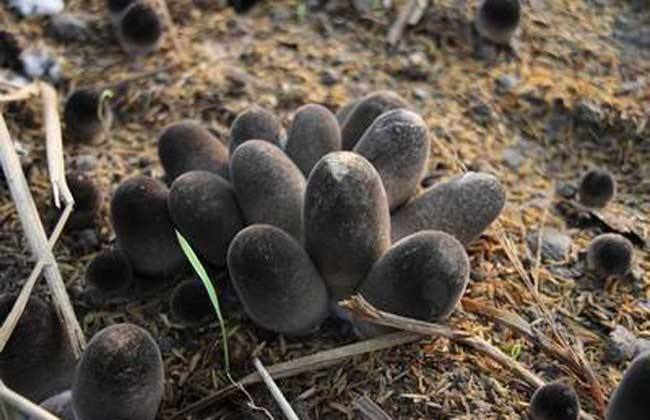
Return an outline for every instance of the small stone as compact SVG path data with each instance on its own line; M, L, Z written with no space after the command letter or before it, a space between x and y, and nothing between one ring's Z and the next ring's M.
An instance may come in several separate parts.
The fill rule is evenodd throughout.
M650 350L650 340L648 339L638 337L626 328L618 324L610 333L608 343L606 355L609 362L618 363L630 360L634 358L638 355L646 351Z
M63 0L10 0L9 5L11 8L17 10L20 15L24 17L38 15L54 15L62 12L64 8L64 4Z
M413 90L413 94L416 99L424 101L430 97L429 93L425 90L421 88L414 88Z
M514 170L518 169L527 161L527 157L522 154L520 150L519 151L516 147L512 147L505 150L502 155L502 160L505 165Z
M352 3L355 9L360 13L367 13L371 11L374 4L374 0L352 0Z
M53 56L51 52L45 49L31 49L21 52L20 59L22 64L23 72L27 77L34 79L48 79L54 83L58 82L61 78L61 68L56 57Z
M602 109L594 102L588 99L583 99L577 103L574 109L574 121L579 125L597 129L601 127L604 116Z
M75 166L77 171L82 172L91 172L95 170L98 164L98 160L95 156L88 154L83 154L85 155L80 155L73 159L73 163Z
M500 93L507 93L511 91L519 85L520 81L516 76L512 75L505 74L498 77L496 81L497 85L497 91Z
M544 260L561 261L568 259L572 244L572 240L569 236L562 233L554 228L545 227L542 231L541 243L542 247L541 251L541 255ZM539 231L529 232L526 239L528 246L532 253L536 255L538 251L539 235Z
M329 70L324 70L321 74L320 79L322 84L326 86L332 86L338 83L338 81L339 81L337 76L333 71Z
M52 17L50 21L50 29L53 36L60 41L66 42L70 42L74 41L79 42L85 41L89 39L90 33L87 21L78 16L67 13L61 13Z
M489 105L482 101L478 101L478 103L473 106L470 111L471 112L471 116L476 122L480 124L485 125L489 124L494 119L494 115Z
M557 194L566 199L571 199L575 197L578 191L578 189L574 184L570 183L562 183L557 187L556 192Z

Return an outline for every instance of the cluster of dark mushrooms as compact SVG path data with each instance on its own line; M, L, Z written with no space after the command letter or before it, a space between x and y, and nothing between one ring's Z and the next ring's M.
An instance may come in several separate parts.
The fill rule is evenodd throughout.
M469 282L470 264L465 248L496 220L506 204L505 192L495 175L471 172L423 188L432 146L426 123L395 91L377 91L344 106L336 115L323 106L309 103L296 111L287 133L275 114L257 106L240 113L232 124L227 143L196 121L181 121L164 128L158 139L158 154L165 173L163 180L141 175L124 180L112 195L110 208L116 246L97 255L87 268L86 284L104 294L128 296L135 290L174 284L170 307L176 319L191 326L206 320L213 310L202 283L196 278L187 279L188 261L178 242L177 230L189 243L211 273L228 273L215 282L218 289L230 281L246 314L261 328L293 337L312 333L330 316L350 323L360 338L374 337L391 330L351 317L338 303L358 293L380 310L424 321L445 321L457 305ZM0 355L0 374L4 382L65 420L155 419L163 395L164 375L160 350L150 333L133 324L115 324L94 335L80 361L76 362L50 304L32 296L6 349ZM163 27L155 10L142 0L112 0L107 2L116 36L126 53L143 55L158 47ZM647 398L650 394L650 353L644 353L631 364L610 401L606 420L647 420ZM90 142L101 141L112 120L101 93L82 89L69 96L64 114L69 138ZM615 233L596 236L586 252L587 267L598 277L626 276L634 263L634 248L628 239ZM475 27L479 34L497 44L508 44L520 20L519 1L485 0L479 9ZM535 420L577 419L581 408L574 390L564 383L554 382L538 389L531 399L530 416ZM104 196L84 174L69 174L68 181L78 204L68 228L83 228L94 224ZM579 203L589 208L602 208L615 197L616 184L610 174L596 169L584 175L579 187ZM0 296L0 316L5 318L16 298L13 294Z

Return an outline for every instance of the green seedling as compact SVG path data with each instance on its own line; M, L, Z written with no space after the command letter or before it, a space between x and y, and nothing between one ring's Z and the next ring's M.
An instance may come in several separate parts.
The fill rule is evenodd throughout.
M202 282L207 292L218 319L222 334L225 370L229 378L230 376L230 366L228 345L227 338L227 333L224 320L221 311L217 293L203 265L190 245L180 232L176 231L177 237L182 250L196 273Z

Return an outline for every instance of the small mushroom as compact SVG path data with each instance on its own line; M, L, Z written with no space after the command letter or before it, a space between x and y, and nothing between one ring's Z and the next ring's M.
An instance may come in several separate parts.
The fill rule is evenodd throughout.
M249 140L237 148L232 156L231 165L231 179L235 189L237 199L247 224L268 224L281 228L298 240L302 242L303 236L303 218L302 213L306 183L305 179L299 168L295 165L283 151L273 144L260 140Z
M529 409L529 413L532 420L577 420L580 412L580 405L578 397L573 387L559 382L554 382L539 387L534 393L531 399Z
M193 278L182 282L176 287L172 293L170 301L170 308L173 319L177 320L183 324L188 325L197 325L210 318L214 318L215 311L208 294L201 280L197 278Z
M313 169L307 182L304 206L305 238L305 246L327 286L333 299L337 301L354 293L372 266L390 246L390 220L387 197L379 175L372 165L363 156L350 152L333 152L322 158Z
M380 310L411 318L427 321L438 321L446 319L457 305L465 290L469 280L469 261L465 248L453 237L441 231L421 231L396 242L373 266L358 290L367 301ZM361 336L368 337L391 331L391 329L364 322L357 322L357 329Z
M500 45L509 45L513 36L517 29L521 19L521 7L520 0L483 0L479 6L477 14L475 18L475 25L476 29L480 35L495 44Z
M113 121L113 114L110 107L105 100L110 95L91 89L77 89L70 94L66 101L64 112L64 118L66 129L65 133L67 138L75 142L89 144L96 144L102 142Z
M145 330L133 324L115 324L100 331L91 339L78 365L72 390L72 401L77 420L109 420L124 419L155 420L162 398L164 389L164 374L162 358L158 346L151 335Z
M167 180L170 184L178 177L186 172L198 170L212 172L225 178L229 177L228 151L225 145L197 122L189 120L185 120L166 127L160 135L158 141L158 154L162 165L165 171Z
M365 132L353 150L363 156L377 169L387 193L390 211L394 210L414 196L425 171L429 156L430 144L426 125L420 116L413 112L403 109L397 109L386 112L378 117Z
M119 246L126 254L131 262L135 273L147 276L168 278L174 276L185 266L186 260L178 244L173 224L168 212L167 201L169 192L166 186L161 182L145 176L135 176L121 183L113 195L111 206L111 219Z
M74 199L75 203L66 225L66 230L80 230L95 227L99 216L104 197L102 192L93 181L88 174L81 172L74 172L66 175L66 182ZM56 209L55 212L60 213L62 209Z
M289 133L286 148L287 154L300 169L304 175L308 176L315 164L326 154L341 149L341 137L340 128L335 116L326 108L320 105L309 104L302 107L296 112Z
M229 150L231 155L234 153L235 149L243 143L249 140L263 140L280 147L282 144L284 133L282 126L278 118L271 112L261 107L255 105L245 110L239 114L231 124Z
M356 105L349 113L345 121L341 126L342 146L343 150L352 150L368 128L374 121L378 117L385 112L397 108L409 108L408 103L400 96L396 93L391 91L377 91L366 96L358 101Z
M129 7L133 4L139 0L106 0L106 4L110 14L112 24L117 26L125 14Z
M247 12L253 8L257 4L261 1L258 0L228 0L228 2L238 14L242 14Z
M228 247L233 238L244 226L243 218L237 202L233 187L224 179L218 175L203 171L192 171L184 174L175 180L172 185L168 198L168 207L171 218L177 228L189 242L195 250L208 261L216 266L225 267Z
M606 420L647 420L650 412L650 376L650 350L638 356L626 370L620 383L614 392L610 400L605 417Z
M138 0L129 6L121 19L118 23L116 29L116 35L121 46L124 52L131 56L141 56L146 55L158 49L163 35L163 27L160 16L151 6L142 0Z
M603 208L615 197L616 191L616 182L613 176L608 171L597 169L593 169L585 174L581 180L579 185L578 196L579 202L586 207L599 208Z
M599 277L604 278L612 276L623 276L629 272L632 266L634 254L634 248L631 242L626 238L620 234L609 233L602 234L593 239L587 250L587 263L589 270Z
M69 388L72 382L72 374L75 364L75 356L68 342L68 337L63 329L53 308L36 296L31 296L28 301L26 307L4 349L0 354L0 377L5 384L23 396L34 401L41 401L50 396ZM16 294L2 294L0 298L0 320L4 322L16 301Z
M113 293L122 291L129 287L133 281L133 269L127 255L121 249L109 249L98 254L89 264L86 270L85 275L86 283L105 293Z
M275 332L291 335L302 335L314 331L326 317L328 312L328 296L326 288L311 260L297 240L279 228L268 225L253 225L241 231L232 242L228 252L228 267L234 287L246 311L253 321L262 327Z

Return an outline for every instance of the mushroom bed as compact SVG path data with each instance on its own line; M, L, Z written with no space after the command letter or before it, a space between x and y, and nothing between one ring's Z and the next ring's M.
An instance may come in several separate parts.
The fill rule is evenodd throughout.
M409 1L363 9L361 0L224 2L166 0L167 6L143 0L67 1L64 13L49 18L20 15L56 13L15 0L0 5L0 89L33 77L31 62L48 62L41 75L58 89L67 179L76 204L54 253L88 344L77 361L41 278L0 358L0 379L12 389L65 420L254 419L284 416L266 387L257 383L201 405L204 399L254 371L254 357L268 366L367 340L387 348L344 358L277 381L299 419L366 419L370 404L393 419L531 418L535 420L577 420L580 410L598 419L647 420L650 377L650 258L645 244L650 227L650 124L646 124L650 101L642 75L650 70L650 49L632 36L650 21L648 5L502 0L433 3L415 25L407 25L396 46L386 47L385 34ZM0 90L0 106L48 234L60 216L49 188L39 100L5 101ZM4 176L0 180L0 319L5 319L33 265ZM358 295L381 311L462 331L457 340L427 336L385 346L395 329L363 318L345 301ZM215 289L227 334L227 353L209 286ZM491 356L467 344L466 337L485 340L495 347ZM183 239L198 258L209 279L198 276ZM494 350L510 361L500 366Z

